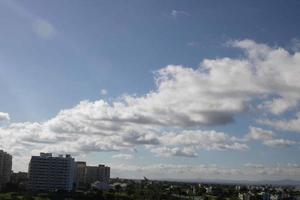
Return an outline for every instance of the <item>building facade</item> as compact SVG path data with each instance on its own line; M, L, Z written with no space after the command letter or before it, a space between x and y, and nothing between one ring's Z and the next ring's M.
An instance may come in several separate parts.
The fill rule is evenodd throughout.
M86 186L86 175L87 171L86 162L76 162L75 167L75 178L76 188L79 189L84 189Z
M12 170L12 157L11 155L7 153L2 150L0 150L0 189L7 183L10 181L11 172Z
M90 187L91 184L97 181L101 182L102 183L107 184L109 183L110 175L110 167L104 165L92 166L87 166L85 162L76 162L76 166L75 175L77 189L78 188Z
M75 164L74 159L70 155L66 155L65 157L61 155L57 157L53 157L51 153L41 153L40 156L32 156L30 161L28 173L29 179L29 189L36 191L59 191L57 190L69 191L73 189L74 179L74 174Z
M105 167L104 181L104 182L108 184L110 179L110 167L106 166Z
M99 165L97 166L87 166L87 170L86 179L87 183L92 183L96 181L98 181L109 184L110 174L110 167L103 165Z

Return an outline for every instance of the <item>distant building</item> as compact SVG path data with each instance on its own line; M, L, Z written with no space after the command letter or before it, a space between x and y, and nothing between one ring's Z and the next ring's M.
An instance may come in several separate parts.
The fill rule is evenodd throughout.
M28 173L29 179L29 189L36 191L56 191L58 190L69 191L73 189L74 179L74 167L75 163L73 158L69 155L67 155L64 157L61 155L57 157L53 157L51 153L40 153L40 156L32 156L30 161Z
M211 194L212 192L212 187L211 186L209 187L205 187L206 192L207 194Z
M87 166L85 162L76 162L75 176L76 184L77 188L81 189L87 187L91 186L91 184L97 181L102 183L107 184L109 183L110 175L110 167L104 165L92 166Z
M87 171L86 162L76 162L75 167L75 178L76 188L79 189L84 189L86 186L86 175Z
M16 173L12 173L11 176L11 182L15 184L17 184L21 182L26 182L28 179L28 173L24 172L18 172Z
M254 195L251 193L242 193L244 194L240 193L239 195L239 199L242 200L251 200L251 199Z
M2 150L0 150L0 189L7 183L10 181L11 172L12 168L12 156Z
M104 165L99 165L97 166L87 166L86 177L86 182L90 184L91 183L96 182L94 181L99 181L105 183L109 183L110 175L110 167L108 167Z
M97 181L93 183L92 182L91 187L92 189L101 190L108 190L112 188L110 185L99 181Z
M110 167L106 166L105 167L104 181L105 183L109 183L110 177Z
M263 192L262 194L261 192L261 199L264 200L270 200L271 199L271 195L268 193Z
M28 173L24 172L20 172L14 173L14 171L11 175L11 180L9 181L13 184L14 184L15 189L22 190L26 190L28 187Z

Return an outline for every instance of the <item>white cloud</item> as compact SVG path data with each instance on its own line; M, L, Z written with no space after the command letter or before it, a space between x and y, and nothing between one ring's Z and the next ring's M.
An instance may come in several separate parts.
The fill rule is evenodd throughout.
M245 141L235 139L229 134L220 132L199 130L202 125L222 125L234 122L235 115L251 112L251 108L258 106L264 111L279 115L297 106L300 99L300 84L298 80L300 76L300 53L291 54L282 48L272 48L264 44L258 44L251 40L231 41L232 46L242 49L247 55L243 58L228 58L204 59L199 68L195 69L177 65L170 65L158 70L155 74L156 88L141 96L125 95L114 101L108 102L103 100L89 101L83 101L74 107L60 111L56 116L44 122L27 123L13 123L5 127L0 127L0 147L11 151L16 155L27 156L34 152L40 151L69 152L77 155L97 151L119 151L124 150L133 151L139 146L144 146L157 154L189 156L196 156L199 150L245 150L249 148ZM272 137L272 133L254 128L250 139L259 139L266 145L273 146L291 143L285 140ZM54 29L48 23L41 32L41 37L51 37ZM297 129L297 120L290 123L290 128Z
M127 165L123 164L119 165L111 165L114 170L112 175L118 177L133 178L142 178L145 176L151 179L159 179L163 178L199 180L211 179L218 180L226 179L233 180L280 180L282 179L299 180L300 176L300 169L298 164L290 163L282 165L272 165L268 166L259 164L253 164L249 163L241 166L235 165L234 168L215 165L193 165L185 164L181 165L169 164L156 164L144 166L132 165Z
M272 131L250 126L250 132L246 135L246 139L259 140L261 140L264 145L271 147L288 147L297 144L297 142L285 139L279 139L275 138L275 133Z
M291 41L291 50L295 52L296 52L300 51L300 40L297 38L293 38Z
M184 131L177 133L164 133L160 138L161 143L167 146L176 146L180 145L182 146L189 147L193 146L195 149L214 150L247 150L248 148L247 144L239 143L235 142L229 135L221 132L212 131L190 130L184 130Z
M37 35L43 39L50 39L54 37L56 33L56 31L53 25L49 22L43 19L36 19L35 21L34 19L32 26L34 31Z
M0 112L0 123L2 121L6 121L10 120L10 117L8 113Z
M244 164L245 167L256 168L264 168L264 165L260 164L248 163Z
M102 96L108 95L106 94L108 93L106 89L101 89L101 91L100 92Z
M152 152L159 156L164 156L168 157L170 156L193 157L198 157L198 150L219 150L217 151L232 150L243 151L248 149L247 144L237 142L231 137L227 134L220 132L212 131L190 130L184 130L177 132L165 132L161 135L159 139L161 146L154 146L150 147L151 151Z
M134 158L135 157L131 154L115 154L117 155L113 155L112 158L117 159L126 160L130 160Z
M289 120L268 120L270 119L260 120L258 121L259 123L273 127L279 130L286 131L288 131L300 133L300 112L298 112L295 117Z
M258 107L263 108L265 108L269 110L272 113L276 115L282 114L283 113L297 106L298 102L294 99L290 99L276 98L278 99L273 99L269 101L264 102L263 104Z
M160 147L156 148L152 148L151 151L152 152L160 156L167 156L165 157L174 156L191 157L197 157L198 155L196 151L193 147L185 147L181 148L177 147Z
M275 147L281 146L286 147L291 146L297 144L297 142L289 140L281 139L273 139L271 140L267 140L263 142L264 144L268 146Z
M170 16L174 18L177 18L179 16L189 16L191 15L187 12L182 10L173 10L170 12Z
M248 133L247 138L257 140L269 140L273 139L274 135L274 133L273 132L269 130L265 130L257 127L250 126L249 128L250 130L249 135Z

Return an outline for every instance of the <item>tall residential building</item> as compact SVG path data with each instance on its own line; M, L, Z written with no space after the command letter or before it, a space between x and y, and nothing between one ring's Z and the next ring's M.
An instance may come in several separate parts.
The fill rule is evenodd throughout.
M104 170L105 174L104 177L104 181L105 183L109 183L110 177L110 167L106 166L105 167L105 172Z
M60 190L69 191L73 189L74 179L74 170L75 164L74 159L69 154L64 157L61 155L57 157L53 157L51 153L40 153L40 156L32 156L30 161L28 173L29 177L29 189L36 191L55 191Z
M81 189L86 187L86 173L87 171L86 162L76 162L75 167L75 176L76 188Z
M76 162L75 176L76 184L77 188L83 188L89 186L93 183L97 181L99 181L102 183L107 184L109 183L110 175L110 167L104 165L92 166L87 166L85 162Z
M0 150L0 188L8 182L10 181L11 172L12 168L12 156L2 150Z

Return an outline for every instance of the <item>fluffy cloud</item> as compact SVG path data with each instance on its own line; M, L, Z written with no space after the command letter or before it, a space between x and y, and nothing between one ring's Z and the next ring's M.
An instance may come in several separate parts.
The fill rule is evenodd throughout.
M283 146L284 147L291 146L297 144L297 142L289 140L283 139L274 139L270 140L267 140L263 142L265 145L273 147Z
M6 121L10 120L10 117L8 113L0 112L0 123L2 121Z
M108 93L106 89L101 89L101 91L100 92L102 96L108 95L106 94Z
M259 100L262 106L269 105L271 101L278 102L278 97L283 101L293 102L279 109L281 113L297 105L300 98L299 90L300 84L297 80L300 75L300 53L290 54L285 50L280 48L273 49L263 44L258 44L250 40L243 40L230 43L234 46L243 49L246 53L247 57L243 59L220 58L211 60L205 59L198 69L187 68L182 66L178 66L170 65L157 71L155 75L156 89L142 96L123 96L120 101L115 101L110 104L102 100L93 102L83 102L73 109L59 113L58 119L72 112L81 112L83 117L88 116L95 122L99 124L106 124L106 126L115 126L116 121L118 125L131 123L145 125L188 127L204 125L216 125L229 123L234 121L234 116L238 113L245 112ZM74 116L64 120L66 127L74 126Z
M112 158L117 159L126 160L130 160L134 158L135 157L131 154L115 154L117 155L113 155Z
M191 157L197 157L198 155L196 151L193 147L186 147L180 148L176 147L170 148L172 147L160 147L156 148L150 149L152 150L150 151L160 156L174 156Z
M275 133L272 131L250 126L250 132L246 135L246 139L259 140L261 140L264 145L271 147L288 147L297 144L297 142L285 139L279 139L275 138Z
M279 130L286 131L296 132L300 133L300 112L298 112L295 117L289 120L269 120L267 119L263 120L259 120L259 123L266 125L268 125L275 128Z
M284 112L289 110L297 106L298 101L294 99L290 99L286 98L287 99L281 98L276 98L278 99L273 99L269 101L265 101L262 105L258 106L261 108L265 108L267 109L272 113L278 115L283 113Z
M186 155L190 157L197 155L194 149L215 150L246 150L249 148L246 144L235 142L233 138L226 134L222 132L211 131L191 130L184 130L178 133L171 132L163 134L160 138L161 143L167 146L184 146L185 148L190 147L182 150L177 148L173 149L167 148L161 149L158 151L153 152L161 152L161 153L165 152L169 154L176 154Z
M90 101L83 101L74 107L60 111L56 116L44 122L27 123L14 123L0 128L0 147L11 151L16 155L25 156L38 151L67 152L77 155L97 151L135 151L138 146L144 146L155 154L193 157L197 155L199 150L245 150L249 148L245 142L234 139L230 134L221 132L200 130L201 126L223 125L234 122L235 115L253 111L256 107L271 115L280 115L287 111L297 107L300 99L300 84L298 80L300 76L300 53L296 52L291 55L287 50L280 48L272 48L264 44L259 44L251 40L231 41L230 45L241 49L246 53L244 58L228 58L204 59L199 68L195 69L177 65L170 65L158 70L155 74L156 87L151 91L141 96L125 95L112 102L102 100ZM252 127L249 139L261 140L267 146L290 145L294 142L274 138L271 132ZM54 30L52 26L44 22L37 22L37 29L41 37L52 37ZM297 129L296 121L289 124L290 129ZM283 129L288 121L282 121L283 126L278 123L277 127Z
M259 128L251 126L250 127L250 131L248 135L247 134L247 138L257 140L269 140L273 139L274 135L274 133L272 131L268 130L266 130Z

